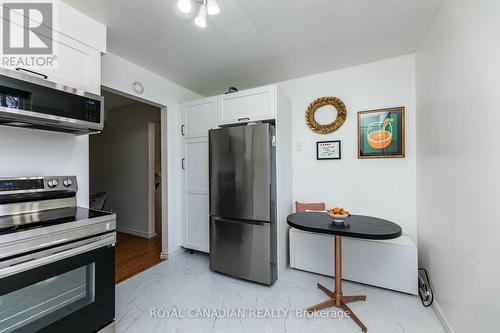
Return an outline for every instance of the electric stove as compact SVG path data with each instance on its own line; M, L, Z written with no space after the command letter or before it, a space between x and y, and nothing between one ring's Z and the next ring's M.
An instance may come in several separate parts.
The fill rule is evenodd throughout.
M115 294L114 285L114 256L116 237L116 216L112 213L78 207L76 201L78 188L76 176L56 176L54 177L32 177L0 178L0 303L2 307L0 314L0 332L81 332L114 331Z

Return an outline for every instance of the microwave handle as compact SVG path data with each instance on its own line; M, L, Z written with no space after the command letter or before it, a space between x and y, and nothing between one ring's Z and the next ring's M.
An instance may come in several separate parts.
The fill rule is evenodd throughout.
M15 70L19 72L22 71L24 71L29 73L43 77L44 79L48 79L48 76L42 73L36 72L32 70L27 69L19 67L15 68Z
M61 246L49 250L38 252L10 260L0 263L0 279L26 271L64 259L107 246L113 246L116 242L116 233L96 237L95 238Z

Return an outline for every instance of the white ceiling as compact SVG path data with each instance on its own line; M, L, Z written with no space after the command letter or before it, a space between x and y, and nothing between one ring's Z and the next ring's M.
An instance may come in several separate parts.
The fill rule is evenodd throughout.
M409 53L416 48L441 0L218 0L221 12L218 16L209 17L207 29L201 30L193 24L194 13L183 16L177 9L176 0L150 0L134 1L112 0L65 0L70 5L108 26L108 47L110 51L200 94L209 95L224 92L228 86L235 86L241 89L374 61Z

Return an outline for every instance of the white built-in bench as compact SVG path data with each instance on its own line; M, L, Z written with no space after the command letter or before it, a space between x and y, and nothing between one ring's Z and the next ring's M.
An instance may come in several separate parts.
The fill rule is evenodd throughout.
M417 247L408 235L391 240L370 240L342 237L342 251L343 261L342 274L344 279L403 292L417 295L417 276L418 272L417 253ZM334 236L314 233L291 228L289 232L290 240L290 266L293 268L330 276L334 276Z

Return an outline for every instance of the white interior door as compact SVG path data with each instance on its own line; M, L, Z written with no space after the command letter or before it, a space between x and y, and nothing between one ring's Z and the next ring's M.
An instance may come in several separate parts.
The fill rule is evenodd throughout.
M217 98L207 98L183 104L183 157L182 164L184 179L183 195L184 199L184 247L191 249L209 253L209 162L208 133L209 129L216 127L217 115Z

